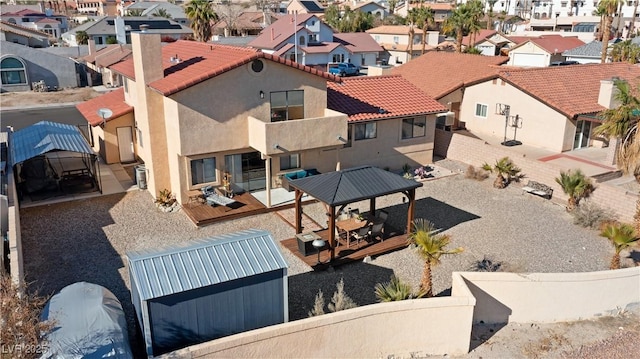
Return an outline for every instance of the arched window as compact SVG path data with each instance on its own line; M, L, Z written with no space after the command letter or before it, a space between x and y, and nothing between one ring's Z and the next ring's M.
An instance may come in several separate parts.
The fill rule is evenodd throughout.
M9 18L8 22L14 24L16 24L17 23L15 19L13 18Z
M20 60L16 58L12 57L5 57L0 62L0 71L1 81L2 85L23 85L27 83L26 69L24 63Z
M299 39L299 44L302 46L306 45L305 44L305 36L300 36Z

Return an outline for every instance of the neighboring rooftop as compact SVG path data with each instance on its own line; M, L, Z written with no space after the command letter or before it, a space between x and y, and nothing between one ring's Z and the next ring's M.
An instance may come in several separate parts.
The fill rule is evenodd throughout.
M375 34L387 34L406 35L408 36L410 27L406 25L384 25L380 26L367 30L366 29L366 33ZM414 28L415 35L422 34L422 30L418 28Z
M547 52L552 54L557 53L562 53L567 50L568 50L584 45L583 41L576 37L565 37L558 35L542 35L544 36L528 38L528 41L535 44ZM524 45L525 42L513 47L510 51L516 48Z
M563 52L563 56L583 57L588 58L597 58L597 59L601 58L602 50L602 41L595 40L591 42Z
M372 52L383 51L382 47L367 33L360 32L358 33L334 33L334 41L339 43L346 47L349 51L353 53L364 52Z
M123 17L127 32L140 30L140 25L149 25L147 32L151 33L174 34L193 34L192 30L172 20L158 17ZM80 25L71 30L74 33L78 31L85 31L89 35L110 35L115 34L115 17L110 16L100 18L95 21L91 21Z
M254 40L247 45L257 48L266 49L278 49L280 45L289 39L293 34L294 21L296 28L296 32L304 28L303 24L309 19L316 16L312 14L298 14L297 16L291 15L285 15L281 17L277 21L261 32L261 34Z
M571 118L581 114L594 114L605 108L597 103L600 90L600 81L615 77L626 80L632 83L637 83L640 79L640 66L627 63L608 63L606 64L594 64L525 69L510 69L499 72L499 77L510 84L545 103L551 107Z
M14 34L31 38L37 38L42 40L47 39L51 39L51 35L48 34L42 31L37 30L18 25L14 24L4 21L0 20L0 31L5 32L12 33Z
M320 13L318 14L324 13L324 9L321 4L317 2L314 0L300 0L299 3L306 9L308 13Z
M343 79L342 83L327 83L327 106L331 109L347 114L350 122L398 117L403 116L420 115L446 112L447 108L425 94L416 87L399 75L388 75L384 76L372 76Z
M497 66L507 62L509 57L497 56L486 56L440 51L431 51L413 59L406 64L392 69L392 73L401 75L428 95L438 99L461 87L485 80L497 74L500 68Z
M491 30L483 29L479 31L479 32L475 34L473 38L469 35L463 37L462 44L464 46L474 46L488 38L496 34L498 32L495 30ZM469 43L473 39L473 43Z
M114 64L124 60L132 56L132 51L130 45L117 44L111 44L99 50L92 54L85 56L81 59L89 63L95 63L96 66L101 67L108 67Z

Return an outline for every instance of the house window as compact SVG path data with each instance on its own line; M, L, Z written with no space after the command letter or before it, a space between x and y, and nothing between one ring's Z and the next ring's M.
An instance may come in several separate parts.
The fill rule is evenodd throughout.
M375 41L379 43L380 41L380 37L379 35L375 35L374 37Z
M332 58L332 62L344 62L344 54L333 54Z
M288 155L280 156L280 170L288 170L298 168L300 167L299 154L292 154Z
M209 158L205 158L193 160L190 160L192 185L196 185L201 184L215 182L216 180L216 157L211 157Z
M347 148L352 146L352 133L353 125L348 125L347 136L347 141L343 146L343 148Z
M300 36L299 39L299 44L302 46L306 45L305 44L305 36Z
M402 139L408 139L417 137L421 137L425 136L426 122L426 118L412 118L408 119L402 119Z
M477 117L481 117L486 118L487 116L487 112L488 106L485 104L481 104L477 103L476 106L475 114Z
M393 38L393 42L396 44L400 43L399 42L399 36L394 36Z
M3 58L0 63L1 83L4 85L18 85L27 84L26 70L25 66L22 61L16 58L11 57Z
M568 2L564 1L562 2L561 3L561 7L563 8L567 7L567 3Z
M293 90L291 91L271 92L270 96L271 110L271 121L274 122L299 119L304 118L304 90Z
M354 125L355 129L355 140L373 139L377 137L377 129L376 122L367 122L369 123L358 124Z

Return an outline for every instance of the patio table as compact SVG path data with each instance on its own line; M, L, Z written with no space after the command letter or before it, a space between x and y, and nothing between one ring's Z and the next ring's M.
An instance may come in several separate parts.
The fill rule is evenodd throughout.
M350 232L355 231L368 225L368 220L359 220L356 218L349 218L349 219L338 221L336 222L336 226L339 230L343 230L346 232L347 242L347 247L350 247Z

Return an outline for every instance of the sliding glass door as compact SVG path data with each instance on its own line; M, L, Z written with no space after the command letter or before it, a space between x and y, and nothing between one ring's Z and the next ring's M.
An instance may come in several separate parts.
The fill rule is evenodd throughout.
M259 152L249 152L251 153L246 153L230 155L225 155L225 169L231 176L231 183L236 186L241 188L246 191L264 190L266 187L266 179L265 160L262 160Z
M578 149L588 147L589 143L589 138L591 127L591 122L588 121L578 120L576 124L576 130L573 149Z

